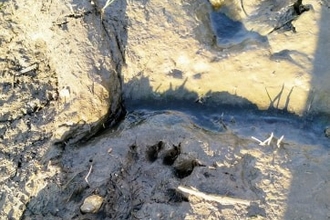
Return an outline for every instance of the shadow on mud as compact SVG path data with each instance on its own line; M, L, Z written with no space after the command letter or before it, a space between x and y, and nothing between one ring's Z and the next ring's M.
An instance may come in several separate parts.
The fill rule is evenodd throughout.
M312 144L320 142L326 145L327 139L324 134L324 130L329 124L329 115L312 111L306 112L303 116L292 113L287 110L290 103L290 96L294 88L292 88L290 93L285 97L283 95L283 87L274 98L269 96L269 107L265 110L259 110L256 105L245 98L225 92L215 92L209 91L202 98L196 93L185 88L186 79L181 86L174 88L172 87L168 90L162 93L153 90L148 77L141 76L133 79L124 86L124 93L125 105L128 112L138 112L139 117L144 118L153 113L151 112L177 111L186 113L196 125L208 130L218 132L234 131L246 137L253 135L255 131L250 129L251 125L259 127L265 133L277 132L282 134L289 133L285 136L298 143ZM134 88L134 85L143 85L144 94L149 94L145 96L136 96L135 90L128 90ZM295 129L299 128L300 132L304 133L302 137L294 132L290 133L285 130ZM286 100L283 109L279 109L278 104L282 99Z
M329 171L325 176L314 174L310 177L306 176L306 171L312 167L316 170L328 169L329 165L329 162L320 155L319 163L313 163L303 164L302 169L297 169L295 175L293 175L290 187L290 191L287 197L287 209L283 219L298 219L329 218L329 207L327 207L327 214L321 209L329 204L330 192L329 190L325 190L325 188L329 189ZM329 74L330 65L327 60L330 55L330 45L327 39L330 33L328 26L329 26L330 12L330 2L327 0L322 0L321 15L318 25L319 32L318 37L317 47L314 55L312 77L310 84L311 90L309 94L308 101L305 106L306 112L319 112L329 108L328 104L329 100L330 81ZM315 118L311 123L317 123L320 119ZM329 159L329 149L328 147L326 154ZM312 188L306 192L301 189ZM329 114L323 118L329 120ZM310 178L312 181L305 181L305 178ZM324 144L329 147L329 141Z

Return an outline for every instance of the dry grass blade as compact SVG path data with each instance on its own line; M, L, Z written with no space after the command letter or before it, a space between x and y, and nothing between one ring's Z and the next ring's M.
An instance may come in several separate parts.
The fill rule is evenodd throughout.
M103 19L104 15L105 9L109 6L115 1L113 0L107 0L106 4L104 6L101 10L101 19Z

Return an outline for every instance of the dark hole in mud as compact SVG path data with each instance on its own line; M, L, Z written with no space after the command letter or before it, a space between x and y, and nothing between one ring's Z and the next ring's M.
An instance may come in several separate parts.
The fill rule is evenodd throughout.
M195 159L187 159L182 161L175 166L174 167L174 172L175 176L181 179L187 177L192 174L193 171L195 167L200 166L206 166L202 164L197 160Z
M204 172L203 175L207 178L213 177L213 175L212 174L208 172Z
M211 26L214 33L216 42L216 46L221 49L226 49L239 46L243 47L247 44L258 42L262 43L267 41L267 37L261 36L259 33L247 30L244 25L241 21L235 20L227 16L226 14L219 11L211 11L210 16Z
M216 32L217 36L222 39L229 39L233 38L238 35L240 35L241 30L245 31L243 24L239 21L235 21L233 20L223 13L219 12L212 12L211 15L211 20L213 27Z
M180 154L181 152L181 144L180 142L178 146L173 145L173 148L169 150L165 153L165 155L163 159L163 164L166 165L173 165L173 164Z
M169 196L169 202L172 203L170 202L174 203L187 202L189 201L187 197L181 193L179 192L175 189L169 189L166 191L168 198Z
M179 79L183 79L183 72L181 70L175 69L173 69L166 75L171 76L174 78Z
M134 143L133 145L132 145L129 147L131 151L135 151L137 147Z
M200 73L198 73L192 76L194 77L192 78L197 79L201 79L202 78L202 74Z
M147 159L151 162L152 162L156 161L158 157L158 153L163 149L165 144L164 143L163 141L160 141L156 144L148 147L146 153L147 155Z

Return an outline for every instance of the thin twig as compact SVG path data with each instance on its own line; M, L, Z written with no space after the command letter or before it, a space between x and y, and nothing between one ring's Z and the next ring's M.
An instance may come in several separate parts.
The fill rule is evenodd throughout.
M239 204L250 205L250 203L254 201L251 201L242 199L238 199L224 196L213 195L211 194L206 194L195 189L188 188L184 186L179 186L178 189L181 192L187 195L192 195L206 200L213 201L217 202L224 205L232 205Z
M252 136L250 137L253 139L257 141L258 141L260 146L270 145L271 142L274 136L273 132L272 132L270 137L268 138L264 141L262 141Z
M280 139L277 140L277 147L280 148L281 144L280 146L282 139L283 141L284 136L283 134L280 138Z
M88 178L91 173L93 165L91 165L88 173L85 178L86 183L89 185Z
M115 1L113 0L107 0L107 1L103 8L102 9L103 11L110 5Z
M272 132L270 137L269 138L265 140L263 144L266 145L264 144L270 145L271 142L274 135L273 136L273 132Z
M104 6L101 10L101 20L103 21L105 10L106 8L114 2L114 0L107 0L106 4Z
M251 136L252 139L258 141L260 146L261 142L262 143L264 142L260 140L253 136Z

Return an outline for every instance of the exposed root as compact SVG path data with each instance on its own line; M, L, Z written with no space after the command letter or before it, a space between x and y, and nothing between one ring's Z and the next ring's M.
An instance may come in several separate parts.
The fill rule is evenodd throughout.
M184 186L179 186L178 189L181 192L185 195L189 195L188 196L192 195L197 197L203 199L210 201L214 201L219 203L223 205L233 205L240 204L249 205L253 202L257 202L256 201L252 201L241 199L234 198L223 196L214 195L210 194L206 194L195 189L188 188Z

